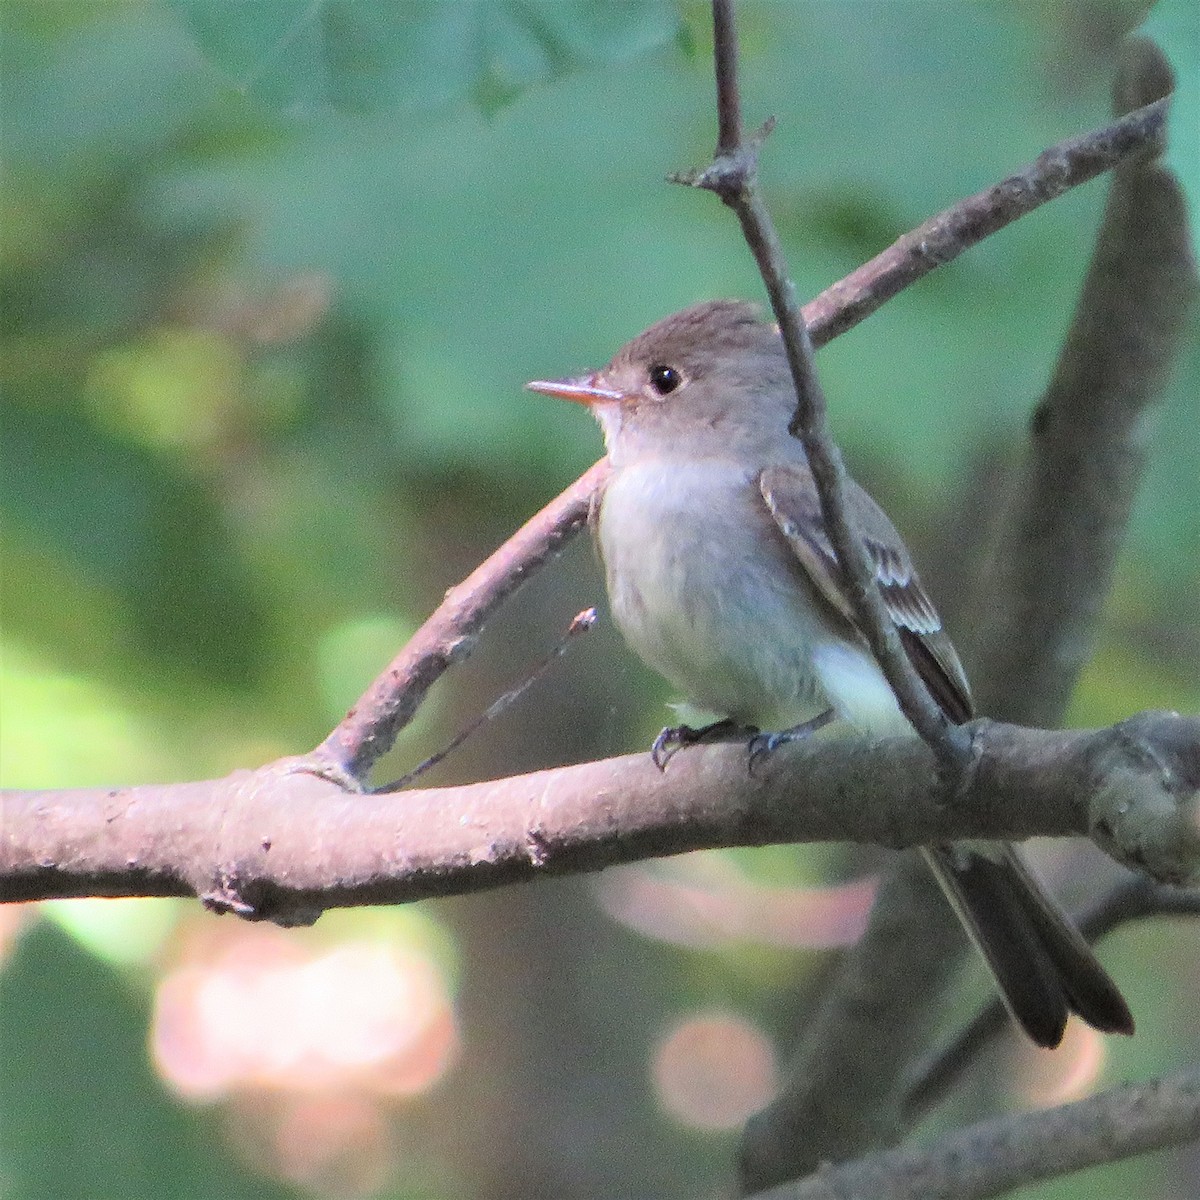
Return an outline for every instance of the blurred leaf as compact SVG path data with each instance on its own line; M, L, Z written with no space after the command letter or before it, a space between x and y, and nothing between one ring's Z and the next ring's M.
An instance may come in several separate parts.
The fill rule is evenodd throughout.
M1106 639L1095 651L1083 671L1072 699L1066 722L1070 727L1093 727L1113 724L1140 710L1155 708L1195 713L1200 707L1200 692L1193 677L1186 671L1169 669L1183 665L1178 663L1165 665L1148 660L1139 648Z
M74 0L69 4L29 0L4 0L4 36L0 38L0 71L4 78L4 137L6 157L49 164L73 157L77 176L87 179L113 153L145 155L170 142L186 130L191 137L205 133L204 123L188 128L214 96L212 73L196 69L202 64L194 45L158 7L158 0ZM243 105L225 103L222 123L228 126L230 114L254 131L262 122Z
M53 547L81 571L122 595L144 648L166 660L177 659L213 680L236 681L254 667L263 618L230 536L212 502L199 485L172 472L144 452L102 432L76 412L47 412L9 403L5 416L5 471L0 474L0 509L21 532Z
M176 770L177 750L162 748L141 712L131 700L82 671L82 656L69 670L56 671L53 665L21 644L5 640L0 685L4 698L5 718L0 725L0 786L11 787L99 786L168 777ZM6 575L11 567L6 556Z
M4 1051L0 1058L0 1091L4 1096L2 1164L5 1200L142 1200L194 1200L198 1197L257 1200L296 1195L265 1179L249 1175L226 1150L212 1123L168 1098L148 1064L146 1046L147 1011L113 969L89 955L56 926L42 921L22 937L0 975L0 1006Z
M119 899L70 899L45 902L40 909L41 914L62 928L93 956L116 967L151 964L163 951L172 935L176 933L180 917L191 909L187 901L181 900Z
M184 16L203 50L231 76L237 87L265 103L294 114L328 109L365 113L397 108L428 109L468 98L486 113L501 108L532 84L588 67L638 56L677 37L680 24L670 0L381 0L257 0L253 3L232 3L228 0L168 0Z

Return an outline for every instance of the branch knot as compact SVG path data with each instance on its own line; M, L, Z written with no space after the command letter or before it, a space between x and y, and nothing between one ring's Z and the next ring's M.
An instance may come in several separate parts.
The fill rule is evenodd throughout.
M1196 721L1172 712L1146 712L1130 718L1114 727L1115 736L1107 739L1097 755L1096 770L1103 781L1095 792L1090 807L1091 828L1097 841L1110 855L1163 881L1188 887L1200 883L1200 754L1196 738Z

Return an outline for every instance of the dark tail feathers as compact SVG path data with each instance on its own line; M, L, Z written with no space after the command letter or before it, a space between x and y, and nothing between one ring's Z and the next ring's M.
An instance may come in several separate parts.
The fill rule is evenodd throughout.
M1012 846L1000 842L980 844L978 849L962 845L924 848L923 853L964 926L988 964L1008 1009L1036 1044L1049 1048L1059 1045L1071 1011L1100 1032L1133 1034L1134 1022L1126 1002L1077 929L1027 869Z

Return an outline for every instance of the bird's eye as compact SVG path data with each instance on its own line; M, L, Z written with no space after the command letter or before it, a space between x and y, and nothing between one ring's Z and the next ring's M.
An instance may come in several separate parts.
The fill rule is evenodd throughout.
M665 396L676 390L682 382L682 376L675 368L662 364L658 364L651 367L649 371L649 380L652 387L659 396Z

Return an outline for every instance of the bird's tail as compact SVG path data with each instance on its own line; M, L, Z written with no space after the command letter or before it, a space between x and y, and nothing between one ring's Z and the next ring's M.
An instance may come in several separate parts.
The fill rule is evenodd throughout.
M997 842L923 848L923 852L938 881L993 974L1007 1008L1036 1044L1049 1048L1059 1044L1071 1011L1100 1032L1134 1033L1134 1021L1124 998L1077 929L1033 876L1010 844Z

